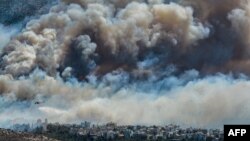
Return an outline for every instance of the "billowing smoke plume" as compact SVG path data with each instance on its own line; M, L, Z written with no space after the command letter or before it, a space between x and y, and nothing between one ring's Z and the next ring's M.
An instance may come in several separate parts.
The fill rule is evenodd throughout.
M219 1L211 0L183 0L179 1L145 0L63 0L51 8L49 13L41 16L37 19L31 20L19 34L12 37L11 41L2 49L0 64L1 69L0 84L0 105L4 105L0 110L0 119L3 120L9 117L18 118L23 114L30 118L46 117L53 121L68 122L74 122L85 120L96 122L105 122L112 121L122 124L158 124L177 123L185 125L208 127L219 127L226 123L248 123L250 106L248 103L250 83L248 77L250 70L249 54L250 12L248 0L223 0Z

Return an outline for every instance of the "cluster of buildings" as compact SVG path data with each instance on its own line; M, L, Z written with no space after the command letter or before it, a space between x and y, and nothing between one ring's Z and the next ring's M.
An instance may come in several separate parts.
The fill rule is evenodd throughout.
M94 125L90 126L90 123L86 122L85 122L78 126L71 126L69 132L71 135L75 135L84 140L91 140L95 141L102 140L113 140L120 141L118 140L141 141L149 140L152 141L207 141L223 141L224 139L224 134L222 130L215 129L207 130L209 129L204 129L186 128L184 129L179 126L175 125L161 126L118 126L114 123L107 123L109 124L98 126L100 125Z
M63 136L70 137L77 140L96 141L113 141L111 140L120 141L147 141L145 140L154 141L224 141L224 131L217 129L206 129L186 128L182 128L176 125L158 126L138 126L140 125L134 126L130 125L124 126L119 126L113 122L102 125L91 124L90 122L83 122L80 124L61 124L57 123L53 124L52 123L48 124L47 118L43 123L39 118L36 123L31 125L27 124L16 124L13 126L13 130L18 131L25 131L31 132L40 128L43 134L50 133L59 136ZM59 134L64 133L61 135Z
M29 123L25 124L26 123L20 124L18 123L13 125L12 128L12 130L20 132L31 132L35 130L39 129L43 132L46 132L47 131L48 121L46 118L44 122L43 123L41 119L39 119L35 122L37 123L27 124Z

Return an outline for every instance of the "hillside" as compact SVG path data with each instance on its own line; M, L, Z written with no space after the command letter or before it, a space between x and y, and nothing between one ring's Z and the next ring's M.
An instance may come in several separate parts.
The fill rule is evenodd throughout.
M39 135L35 135L28 133L18 133L11 130L1 129L0 130L0 141L58 141L56 140L47 138L47 137Z
M53 4L52 3L56 1L50 0L10 0L12 1L6 0L1 0L0 3L0 23L6 24L6 25L10 24L14 24L19 22L28 17L33 16L39 15L47 12L49 9Z

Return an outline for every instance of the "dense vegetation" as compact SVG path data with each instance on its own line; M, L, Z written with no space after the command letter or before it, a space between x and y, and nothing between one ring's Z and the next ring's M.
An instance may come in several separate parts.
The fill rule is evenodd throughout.
M39 15L49 10L49 8L54 0L1 0L0 3L0 23L2 23L6 25L13 24L17 23L31 16Z

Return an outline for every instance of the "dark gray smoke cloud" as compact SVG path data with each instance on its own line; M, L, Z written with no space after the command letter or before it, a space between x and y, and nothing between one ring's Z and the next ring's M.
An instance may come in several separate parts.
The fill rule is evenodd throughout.
M89 120L95 122L104 122L113 121L122 124L157 124L178 123L184 125L188 125L204 127L219 127L226 123L247 123L250 116L248 100L249 80L249 24L249 0L223 0L219 1L211 0L188 0L172 1L150 0L63 0L49 10L50 12L28 22L25 28L7 43L3 43L0 64L1 69L0 84L1 105L6 108L0 108L0 119L4 120L10 117L19 119L22 114L29 116L37 114L33 117L46 117L53 121L68 122L74 122L84 120ZM10 36L3 28L2 34ZM41 105L33 105L37 100Z

